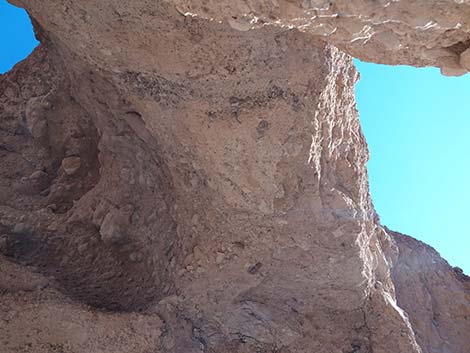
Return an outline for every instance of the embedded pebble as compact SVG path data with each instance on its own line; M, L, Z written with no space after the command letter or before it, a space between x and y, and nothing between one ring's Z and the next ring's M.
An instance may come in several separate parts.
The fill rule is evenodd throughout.
M81 158L76 156L73 156L65 158L62 160L62 164L61 166L65 173L70 176L73 175L80 169L81 165Z

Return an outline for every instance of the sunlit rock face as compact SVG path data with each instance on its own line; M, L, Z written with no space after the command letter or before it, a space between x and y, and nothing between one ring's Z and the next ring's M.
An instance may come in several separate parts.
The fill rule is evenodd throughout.
M203 2L134 1L128 4L109 0L97 2L14 1L29 11L42 45L25 61L0 78L1 125L0 220L1 308L6 318L0 325L7 352L234 352L341 352L444 352L438 335L447 334L445 350L462 353L469 342L467 315L455 321L438 319L439 329L427 329L435 324L428 311L414 310L413 293L418 293L420 281L415 291L404 288L408 248L381 227L370 200L366 169L368 153L355 106L354 87L358 77L350 56L331 44L371 60L421 64L439 64L410 49L372 55L375 46L342 43L308 29L301 23L310 9L324 5L312 1L299 7L296 2ZM463 309L469 306L467 279L462 274L453 287ZM429 294L440 305L439 313L451 314L456 311L441 295ZM367 20L369 6L341 5L357 14L363 8L362 22ZM428 262L416 268L426 281ZM377 16L394 3L377 5ZM332 11L339 3L332 2L321 11ZM240 14L250 14L249 27ZM259 25L264 17L275 25ZM419 32L410 27L406 37L413 35Z
M174 2L181 13L226 21L235 29L244 30L266 26L279 26L285 28L296 28L335 45L364 61L393 65L402 64L417 66L438 66L444 75L457 76L465 74L470 68L468 61L468 53L462 55L470 46L469 34L470 28L470 3L465 0L416 0L412 1L388 0L245 0L224 1L212 0L207 1L169 0L170 4Z

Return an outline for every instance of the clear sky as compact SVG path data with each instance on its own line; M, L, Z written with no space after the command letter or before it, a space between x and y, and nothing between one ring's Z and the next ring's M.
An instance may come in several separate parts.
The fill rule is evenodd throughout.
M364 132L372 155L368 165L371 193L377 211L383 224L394 230L413 236L433 246L454 266L460 267L470 275L470 227L465 224L470 215L470 74L457 78L443 77L436 68L425 68L419 69L402 66L392 67L355 61L362 78L356 88L358 108Z
M32 27L29 18L24 10L18 8L11 5L5 0L0 0L0 73L3 73L9 70L13 65L27 57L32 50L38 43L34 37Z
M470 275L470 228L465 223L470 217L470 74L460 78L451 78L440 76L438 68L418 69L407 67L390 67L356 62L362 78L356 89L359 110L364 131L372 155L368 165L372 198L383 224L394 230L411 235L435 247L452 265L460 267ZM17 62L25 58L37 44L34 38L30 22L25 12L10 5L4 0L0 0L0 73L6 72Z

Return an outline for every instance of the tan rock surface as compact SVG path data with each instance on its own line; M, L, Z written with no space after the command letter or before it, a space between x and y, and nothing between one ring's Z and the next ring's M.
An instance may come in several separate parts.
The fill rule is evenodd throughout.
M396 289L398 303L408 314L418 340L424 352L435 353L463 353L468 352L469 342L468 332L470 332L470 278L464 274L461 269L451 267L432 247L405 235L390 231L399 249L399 256L393 268L392 276Z
M0 171L0 227L3 274L0 283L3 314L0 329L8 353L25 352L177 352L270 352L285 353L422 352L414 338L435 335L436 331L421 331L397 304L390 265L399 258L397 245L380 226L369 196L366 168L368 153L355 106L354 85L358 78L350 57L313 34L271 25L251 31L239 21L228 24L182 14L182 3L137 0L131 3L111 1L26 1L18 2L32 15L41 46L25 61L0 78L0 157L4 166ZM458 352L467 343L465 318L448 347ZM220 2L202 13L235 14L235 3ZM435 64L416 51L417 64ZM397 52L397 59L409 64L412 56ZM434 347L419 339L425 353ZM23 321L27 335L19 335ZM468 308L468 296L461 303Z
M470 23L470 3L465 0L312 0L245 0L223 1L215 0L203 1L181 0L167 0L174 4L181 13L191 16L195 15L228 22L235 29L244 30L266 26L279 26L285 28L297 28L333 44L364 61L395 65L402 64L417 66L439 66L443 73L453 77L465 74L467 70L459 65L459 57L470 45L469 39Z

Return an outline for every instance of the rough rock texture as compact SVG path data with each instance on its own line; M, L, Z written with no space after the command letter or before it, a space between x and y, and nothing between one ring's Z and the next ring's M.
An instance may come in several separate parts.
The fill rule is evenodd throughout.
M200 16L207 18L227 21L234 29L245 30L270 25L299 29L334 44L338 47L363 60L386 64L405 64L417 66L439 66L444 75L453 76L464 75L469 69L467 54L460 56L470 47L470 2L466 0L295 0L244 0L224 1L214 0L202 1L180 0L167 0L176 5L181 13Z
M360 128L354 97L354 85L358 78L349 56L311 32L270 25L248 31L236 20L238 2L191 2L191 9L203 17L186 16L185 3L162 1L32 1L15 1L31 14L41 45L28 59L0 78L0 159L0 230L2 315L0 319L0 337L6 352L167 352L182 353L203 352L352 353L435 352L445 348L454 353L464 353L468 343L469 319L464 315L455 320L442 316L456 312L441 292L430 292L434 313L443 313L434 322L427 310L413 310L420 284L434 278L425 271L432 264L412 262L414 245L391 237L380 225L369 197L366 168L368 150ZM462 308L468 311L470 300L465 275L446 278L459 297ZM413 47L410 52L396 51L395 59L402 63L438 64ZM402 266L415 266L424 280L415 282L416 292L401 290L407 279ZM344 46L332 38L331 42L354 54L355 49L380 61L391 54L374 57L373 46ZM230 24L206 17L231 15ZM261 8L266 17L272 16L270 6ZM453 273L444 263L443 272ZM410 36L417 28L408 28Z
M470 293L470 277L463 274L461 269L451 267L432 247L405 235L394 232L390 232L393 236L399 249L399 256L393 268L392 275L396 290L399 305L408 313L413 327L416 333L417 340L425 352L440 353L468 352L469 345Z

